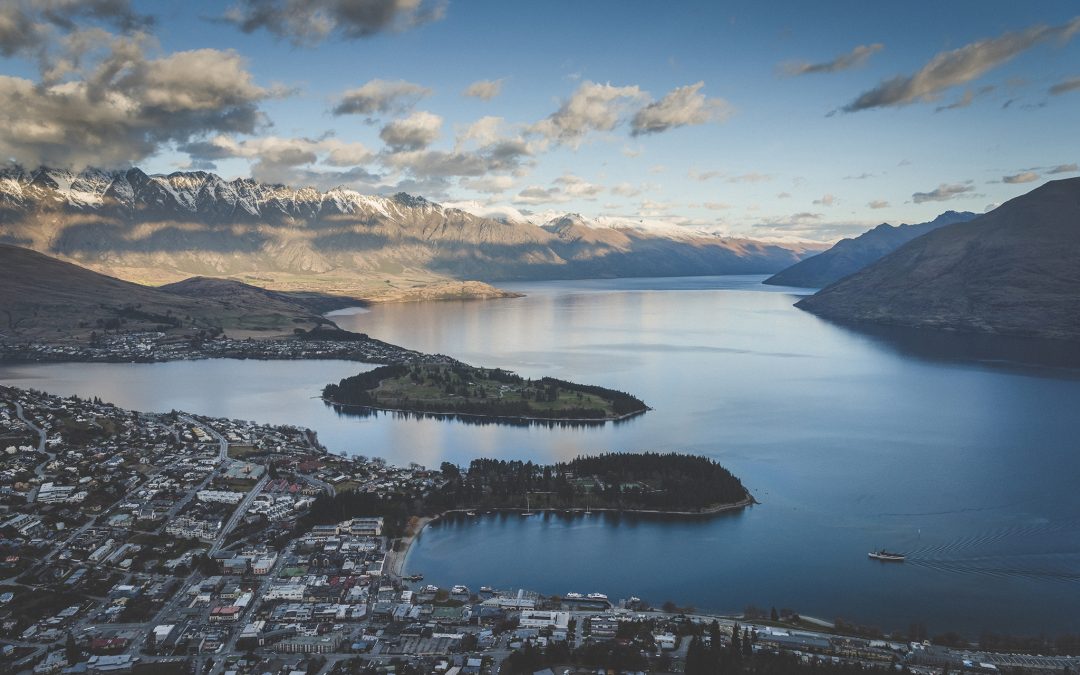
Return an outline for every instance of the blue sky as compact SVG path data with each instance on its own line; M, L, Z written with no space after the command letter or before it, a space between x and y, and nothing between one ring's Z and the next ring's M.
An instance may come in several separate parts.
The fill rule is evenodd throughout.
M538 220L562 212L664 223L754 237L831 240L881 222L920 222L948 209L982 211L1053 178L1074 177L1080 156L1080 8L1073 2L825 3L484 2L480 1L356 0L172 3L61 0L46 14L44 0L18 0L0 11L0 82L22 102L0 107L0 151L21 164L138 165L157 173L189 168L323 188L343 184L367 193L405 190L481 213L522 214ZM490 81L488 100L461 94L477 81ZM334 114L349 94L374 80L346 113Z

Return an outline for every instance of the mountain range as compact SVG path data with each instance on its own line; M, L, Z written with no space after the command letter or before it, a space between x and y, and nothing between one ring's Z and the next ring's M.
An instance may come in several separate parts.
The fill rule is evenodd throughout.
M48 341L85 337L94 331L122 328L126 331L157 330L214 330L221 328L233 336L269 336L291 334L297 328L309 329L330 323L319 315L331 310L357 304L356 300L315 294L293 294L270 291L229 280L192 279L165 287L149 287L117 279L20 247L0 243L0 339L37 339Z
M227 277L282 290L316 290L378 299L403 289L446 280L508 281L559 278L622 277L776 272L820 249L811 245L766 243L694 231L658 232L622 225L604 226L572 214L541 225L482 217L403 193L388 197L365 195L344 187L324 191L262 183L248 179L226 180L212 173L194 171L151 176L136 168L123 171L86 170L79 173L43 168L31 171L11 166L0 173L0 242L23 246L127 280L156 284L178 281L191 276Z
M830 319L1019 336L1080 340L1080 178L1051 181L972 220L947 225L916 238L862 270L831 285L797 303L799 307Z
M979 215L971 212L946 211L931 221L917 224L903 224L894 226L884 223L856 237L843 239L827 250L807 258L765 280L765 284L800 287L821 288L829 285L862 269L915 238L946 225L969 220Z

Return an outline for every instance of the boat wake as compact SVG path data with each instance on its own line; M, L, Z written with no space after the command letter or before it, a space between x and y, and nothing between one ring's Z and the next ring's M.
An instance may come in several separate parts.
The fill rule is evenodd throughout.
M1080 520L1023 524L958 538L949 542L910 549L907 553L907 561L911 565L948 573L980 575L1001 578L1018 578L1059 583L1080 583Z

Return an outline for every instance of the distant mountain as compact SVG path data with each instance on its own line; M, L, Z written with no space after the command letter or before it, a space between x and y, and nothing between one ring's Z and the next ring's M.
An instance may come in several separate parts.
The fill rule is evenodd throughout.
M233 282L207 280L175 285L174 291L144 286L113 278L24 248L0 244L0 339L84 337L95 331L122 327L125 331L222 328L265 335L288 334L298 327L308 329L321 324L319 299L304 297L298 299ZM194 292L195 287L216 284L228 284L228 292Z
M247 179L227 181L214 174L195 171L150 176L140 170L69 172L43 168L33 171L11 168L0 172L0 241L27 247L129 280L158 284L194 276L230 277L257 285L289 290L317 290L373 297L409 285L450 279L497 280L776 272L816 250L808 246L773 244L726 238L705 232L657 231L617 224L606 226L571 215L543 225L485 218L405 194L388 197L364 195L344 187L325 191L266 184Z
M1080 340L1080 178L1050 182L973 220L946 226L913 240L871 266L800 301L797 306L831 319L1011 335Z
M916 238L946 225L970 220L978 215L971 212L946 211L932 221L918 224L904 224L894 226L884 223L856 237L839 241L832 248L803 260L765 280L765 284L801 287L822 288L860 270Z

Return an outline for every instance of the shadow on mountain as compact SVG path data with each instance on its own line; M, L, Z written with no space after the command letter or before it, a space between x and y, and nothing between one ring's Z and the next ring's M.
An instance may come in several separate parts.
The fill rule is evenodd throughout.
M253 229L215 228L200 224L192 224L177 222L163 223L145 236L138 236L135 225L101 220L74 221L65 227L51 247L51 252L72 255L112 252L172 253L184 251L198 251L222 253L249 253L260 249L270 241L266 235ZM102 243L107 241L107 248L103 248Z
M856 322L844 322L819 316L824 321L869 339L902 355L936 363L968 363L1021 372L1039 371L1039 375L1050 375L1069 378L1080 378L1080 343L1065 341L902 327Z

